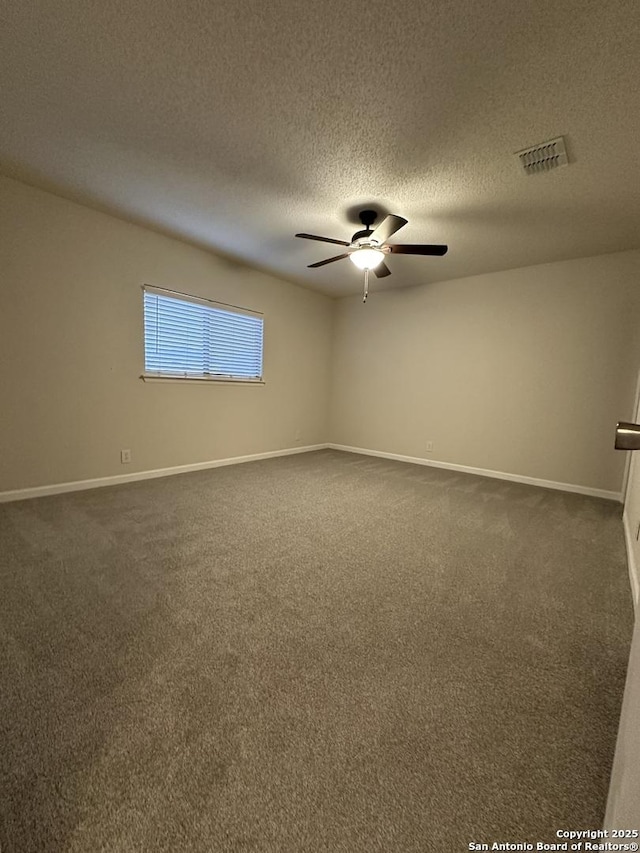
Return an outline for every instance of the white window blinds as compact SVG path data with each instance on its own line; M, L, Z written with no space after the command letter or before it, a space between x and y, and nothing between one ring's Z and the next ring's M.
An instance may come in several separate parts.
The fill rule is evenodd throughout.
M144 287L144 300L145 376L160 377L262 381L263 317L259 314L228 306L220 307L215 303L181 294L148 287Z

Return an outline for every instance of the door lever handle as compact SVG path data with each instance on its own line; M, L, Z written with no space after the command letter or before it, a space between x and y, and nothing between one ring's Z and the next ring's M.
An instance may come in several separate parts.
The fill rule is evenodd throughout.
M640 425L627 422L619 422L616 428L615 449L620 450L640 450Z

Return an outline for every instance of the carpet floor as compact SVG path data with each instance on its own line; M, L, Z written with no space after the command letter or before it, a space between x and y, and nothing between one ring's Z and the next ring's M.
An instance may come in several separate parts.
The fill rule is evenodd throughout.
M293 853L459 853L472 843L554 841L556 829L598 828L603 817L631 635L632 614L619 505L604 500L327 450L108 488L0 505L0 848L3 853L175 853L179 851Z

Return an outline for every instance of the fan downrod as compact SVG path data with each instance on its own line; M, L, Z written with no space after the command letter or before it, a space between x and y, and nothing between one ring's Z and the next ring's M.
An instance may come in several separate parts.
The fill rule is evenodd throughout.
M377 217L377 211L368 209L359 212L359 218L362 223L367 230L372 226L375 221Z

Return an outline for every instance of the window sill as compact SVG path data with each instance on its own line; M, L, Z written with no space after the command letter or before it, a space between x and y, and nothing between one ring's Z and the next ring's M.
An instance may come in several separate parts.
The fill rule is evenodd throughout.
M217 384L250 385L256 385L265 386L265 380L216 377L191 377L169 376L160 376L143 374L139 377L145 382L156 383L171 383L208 384L212 383Z

